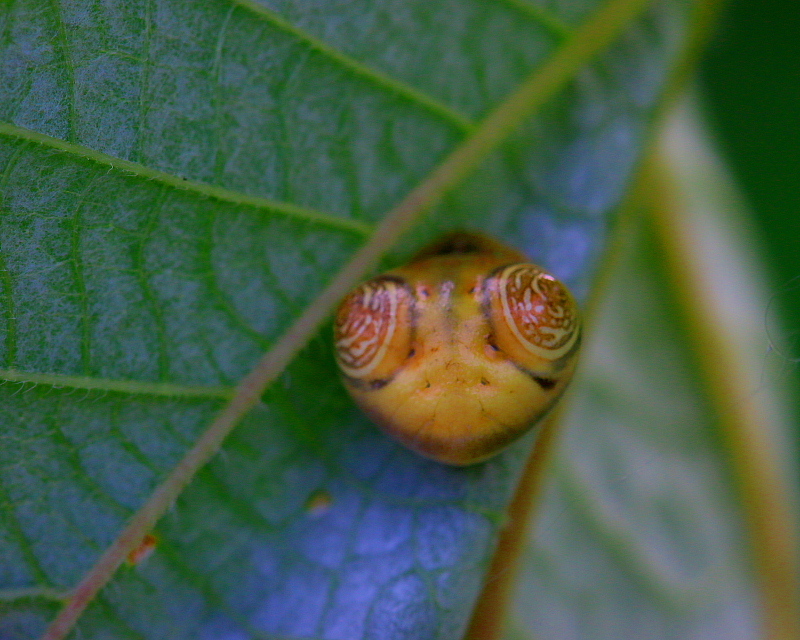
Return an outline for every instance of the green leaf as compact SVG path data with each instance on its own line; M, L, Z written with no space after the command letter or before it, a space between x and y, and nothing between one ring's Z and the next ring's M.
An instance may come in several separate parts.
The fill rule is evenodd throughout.
M383 436L355 409L338 382L325 329L280 373L329 310L335 297L379 256L392 265L444 230L467 227L485 230L517 246L567 281L585 300L681 46L693 6L681 1L613 0L538 6L521 0L353 2L151 1L111 4L17 0L0 7L0 284L0 554L0 638L31 638L42 632L76 584L70 607L78 617L75 638L459 638L466 627L514 487L536 433L489 463L458 470L421 459ZM149 559L113 571L156 519L157 546ZM220 442L271 381L261 400L220 448Z
M792 428L779 335L768 319L769 294L748 213L708 140L695 112L683 105L664 132L660 167L649 183L649 204L638 210L599 310L565 422L560 445L527 540L508 639L696 638L791 639L800 634L800 568L798 549L797 461L790 445Z

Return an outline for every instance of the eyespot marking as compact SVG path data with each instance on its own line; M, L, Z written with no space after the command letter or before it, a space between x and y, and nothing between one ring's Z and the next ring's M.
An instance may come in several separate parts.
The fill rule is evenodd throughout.
M577 307L565 286L510 247L476 234L451 235L421 252L410 262L357 287L343 302L336 315L335 346L344 384L355 400L378 425L417 452L447 464L464 465L482 461L499 452L539 421L560 397L574 371L580 340L580 323Z
M531 264L519 264L506 267L495 278L504 321L525 349L538 356L550 360L555 360L569 352L578 338L578 319L574 302L565 287L552 276Z
M363 283L346 297L339 308L334 325L336 356L340 367L345 374L353 379L375 378L374 383L384 380L384 385L394 372L411 353L411 314L412 298L403 280L395 277L383 276Z

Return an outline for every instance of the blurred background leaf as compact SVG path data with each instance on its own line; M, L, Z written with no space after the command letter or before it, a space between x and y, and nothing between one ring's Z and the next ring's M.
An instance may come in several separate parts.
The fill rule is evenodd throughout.
M695 105L683 104L665 129L657 158L643 178L642 193L603 297L578 382L565 417L561 442L529 534L507 638L794 638L798 636L797 463L792 443L785 361L772 342L778 334L765 315L771 296L747 210L703 132Z
M699 72L705 111L722 154L748 205L755 227L754 241L763 250L768 280L774 293L768 313L775 316L768 319L782 327L787 380L793 387L792 399L796 416L800 411L800 378L797 365L800 360L800 290L797 279L800 274L800 106L800 14L796 3L789 0L766 0L762 2L732 0L725 4L715 38L711 42ZM800 423L795 423L795 438L800 440Z

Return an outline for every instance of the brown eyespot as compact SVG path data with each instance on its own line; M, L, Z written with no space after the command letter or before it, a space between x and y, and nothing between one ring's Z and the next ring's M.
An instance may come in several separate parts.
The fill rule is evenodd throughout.
M412 323L413 299L402 279L383 276L364 283L351 292L342 302L336 315L334 330L334 337L337 361L343 373L351 379L364 382L383 381L389 379L410 355L413 330Z
M510 265L500 269L485 282L486 306L494 337L494 344L519 366L535 375L544 377L561 370L578 345L580 336L580 324L576 303L567 289L555 277L533 264L523 263Z

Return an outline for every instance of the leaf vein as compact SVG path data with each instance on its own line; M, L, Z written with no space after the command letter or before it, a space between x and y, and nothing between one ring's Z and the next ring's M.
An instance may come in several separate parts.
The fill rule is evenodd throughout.
M97 599L99 605L103 611L104 617L112 621L117 623L117 631L122 631L126 636L132 640L147 640L146 637L132 627L124 618L111 604L103 595L99 595Z
M570 36L572 32L572 28L566 24L550 10L540 5L524 0L495 0L509 6L517 10L531 20L538 23L548 31L553 36L559 40L563 40Z
M0 603L7 603L22 600L28 600L37 599L53 601L64 603L68 598L68 593L60 590L48 587L20 587L16 588L0 589Z
M120 403L114 403L111 408L111 418L109 421L109 431L117 440L120 444L123 450L142 466L150 470L154 477L159 477L163 475L164 469L158 467L145 453L138 444L131 440L119 426L120 422Z
M81 364L84 374L89 375L91 371L91 319L89 309L89 299L85 279L81 245L82 213L83 207L87 202L87 198L99 174L95 173L89 180L76 201L73 216L71 222L72 227L70 235L70 263L80 308L81 360Z
M200 572L181 558L179 549L165 540L163 547L159 544L159 550L163 551L165 559L172 564L176 571L183 574L182 578L198 589L204 598L217 609L227 614L231 621L235 623L253 640L319 640L315 638L300 638L295 636L277 635L258 629L241 613L232 607L217 591L205 573ZM190 637L196 637L202 633L198 630L194 633L190 633Z
M143 133L145 130L145 123L149 108L146 98L149 85L151 72L150 53L152 42L152 22L153 0L147 0L144 8L145 12L144 19L144 35L143 55L140 61L141 65L141 71L139 80L140 88L138 99L139 103L138 125L134 151L132 156L142 162Z
M45 587L37 586L36 589L47 589L51 588L48 584L50 581L35 552L33 546L28 539L16 513L14 503L11 497L7 492L2 478L0 478L0 509L5 512L6 519L8 526L8 531L13 539L16 541L36 580L41 585L48 585Z
M65 454L59 458L66 463L74 473L72 478L81 489L89 496L94 499L96 505L103 507L121 519L129 517L132 510L120 502L112 495L92 476L81 455L80 446L69 437L65 431L58 415L52 415L48 423L48 432L57 446L61 447ZM99 546L98 541L89 534L91 530L81 525L85 523L65 518L63 519L72 525L73 530L77 532L93 547Z
M340 217L289 203L251 195L237 191L197 181L186 180L174 175L148 167L139 163L114 157L84 146L72 143L6 122L0 122L0 136L6 136L12 139L29 141L41 146L79 157L135 176L167 185L176 189L223 202L251 207L271 213L365 236L369 234L373 226L362 222Z
M56 389L65 389L108 392L128 394L193 399L230 399L233 395L233 389L225 386L197 386L158 382L148 382L129 380L115 380L84 376L76 376L47 373L36 373L11 369L1 369L0 374L0 380L9 383L50 386Z
M5 259L2 241L2 235L0 235L0 286L5 303L3 306L6 319L6 333L5 337L6 357L6 363L7 367L13 367L16 361L17 343L17 328L16 309L13 291L13 281L9 272ZM7 191L7 185L12 172L28 143L25 141L18 146L11 155L0 179L0 211L7 208L3 196Z
M273 11L253 0L230 0L282 31L293 36L315 51L357 76L424 109L446 121L462 133L468 134L473 131L475 124L471 119L416 88L406 84L397 79L376 70L349 56L300 28L294 25Z
M155 332L158 345L158 368L160 381L167 381L169 372L169 362L167 346L167 334L163 311L150 281L150 274L146 264L145 254L148 241L152 236L158 222L157 212L163 204L166 198L166 189L162 188L154 204L147 213L148 217L140 240L134 250L134 263L136 275L143 293L145 302L149 306L155 321Z
M58 0L50 0L50 6L57 24L57 42L63 59L66 72L66 78L69 89L68 104L69 119L68 124L68 132L67 139L73 141L77 127L77 117L75 107L75 69L72 57L66 30L66 26Z
M214 230L216 222L216 211L209 220L208 232L208 240L204 244L202 254L207 264L206 276L205 278L208 288L219 307L232 322L241 331L261 349L267 349L270 341L255 329L239 312L230 300L224 293L218 283L213 262L214 238Z
M221 153L222 145L222 113L220 79L222 55L224 48L228 27L236 6L232 4L220 25L212 67L213 84L212 101L215 125L215 136L216 140L214 152L213 174L216 181L221 182L224 165L224 160Z

